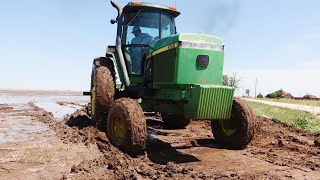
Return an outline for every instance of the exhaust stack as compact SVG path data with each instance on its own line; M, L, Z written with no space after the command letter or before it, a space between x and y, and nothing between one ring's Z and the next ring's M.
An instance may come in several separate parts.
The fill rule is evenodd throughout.
M121 67L123 70L123 76L125 81L124 83L126 87L130 85L130 82L127 69L126 66L121 47L121 43L122 29L122 8L117 4L113 1L110 1L112 6L117 9L118 13L118 15L116 19L117 21L117 29L116 46L116 51L118 55L120 62Z

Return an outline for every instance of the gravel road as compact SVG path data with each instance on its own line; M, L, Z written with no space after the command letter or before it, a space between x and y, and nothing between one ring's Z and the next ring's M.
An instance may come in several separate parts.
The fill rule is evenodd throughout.
M312 113L316 114L320 114L320 107L309 106L305 105L292 104L286 103L274 102L261 100L251 99L245 98L246 101L251 101L258 102L270 105L282 107L287 108L298 110L306 111Z

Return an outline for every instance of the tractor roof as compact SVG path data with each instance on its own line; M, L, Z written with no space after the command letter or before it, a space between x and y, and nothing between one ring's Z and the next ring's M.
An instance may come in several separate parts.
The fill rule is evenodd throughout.
M142 9L147 10L157 10L159 11L166 12L176 17L181 14L179 13L175 7L162 5L158 4L144 2L134 1L133 2L129 2L123 9L123 12L126 13L131 12L138 11Z

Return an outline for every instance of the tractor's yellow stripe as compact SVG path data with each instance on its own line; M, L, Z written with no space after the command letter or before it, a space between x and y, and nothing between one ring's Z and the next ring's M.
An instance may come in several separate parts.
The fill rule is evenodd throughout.
M171 44L163 47L153 52L146 57L148 59L151 57L161 53L177 47L179 46L179 42L177 42L172 44Z

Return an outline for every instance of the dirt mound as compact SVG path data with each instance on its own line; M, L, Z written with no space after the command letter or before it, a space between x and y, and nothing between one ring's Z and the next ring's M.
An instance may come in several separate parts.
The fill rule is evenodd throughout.
M86 127L93 126L95 126L95 124L90 118L87 114L85 110L83 109L79 109L81 110L78 110L71 115L66 115L64 118L64 123L70 127L77 127L78 129L82 129Z
M188 166L175 164L174 162L169 162L165 165L161 165L150 162L150 161L147 157L133 158L121 152L115 152L112 150L108 152L104 152L104 155L97 159L89 161L84 161L78 165L72 167L70 172L72 176L65 176L65 178L70 179L85 179L91 177L98 179L110 178L113 179L181 179L185 178L190 179L209 179L222 178L222 177L230 179L239 177L237 173L225 173L208 175L208 174L201 172L195 172L192 168Z
M150 163L148 159L144 157L138 158L132 158L120 152L116 152L111 149L109 152L104 151L104 155L97 159L89 161L84 161L78 165L72 167L71 171L72 175L71 177L75 179L86 177L90 177L101 178L109 177L113 179L166 179L169 177L174 177L177 173L182 174L186 174L191 173L192 169L185 167L180 167L173 163L169 163L164 166Z
M251 146L248 150L255 157L280 166L285 166L292 167L300 169L304 171L320 171L320 150L317 146L317 140L315 140L316 136L309 131L304 131L300 130L295 127L273 120L267 119L261 117L257 119L259 123L259 127L256 132L255 139L252 141Z
M3 113L10 112L13 110L13 107L12 107L7 104L0 104L0 112L5 112Z

